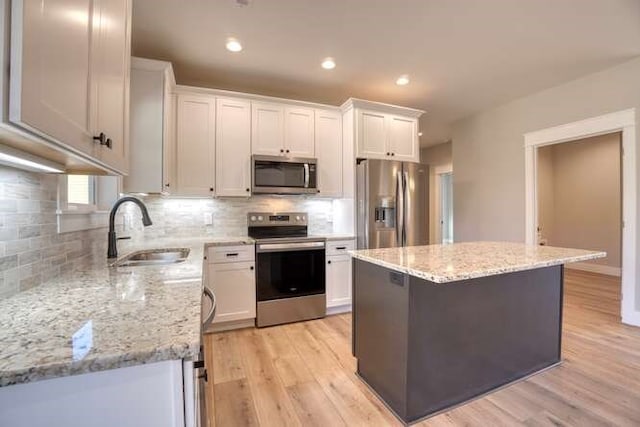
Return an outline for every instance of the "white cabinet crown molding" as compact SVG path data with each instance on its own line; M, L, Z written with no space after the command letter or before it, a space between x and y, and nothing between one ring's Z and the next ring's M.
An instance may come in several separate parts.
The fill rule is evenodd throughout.
M425 111L417 109L395 105L372 101L355 98L350 98L339 108L344 112L354 108L362 109L393 114L414 118L418 118L425 113Z

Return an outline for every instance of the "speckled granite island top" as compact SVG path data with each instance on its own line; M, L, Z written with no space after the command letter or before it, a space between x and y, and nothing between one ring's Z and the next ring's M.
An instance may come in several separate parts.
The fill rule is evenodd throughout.
M550 266L590 260L605 257L605 252L545 246L536 246L505 242L465 242L463 243L352 251L351 255L356 258L437 283L444 283Z
M192 239L157 239L135 245L125 241L118 242L119 255L124 255L135 250L161 248L190 248L188 259L181 263L160 266L108 267L106 257L101 257L40 286L0 301L0 387L8 385L166 360L189 359L198 353L200 344L203 251L207 246L220 244L224 239L202 238ZM81 329L84 333L84 342L77 342L74 351L74 333L78 339Z

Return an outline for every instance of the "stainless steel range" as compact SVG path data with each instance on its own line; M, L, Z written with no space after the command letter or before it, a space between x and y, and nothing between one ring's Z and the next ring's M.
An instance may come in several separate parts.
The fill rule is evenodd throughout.
M302 212L269 213L255 212L247 214L248 235L256 240L256 277L257 303L256 326L261 327L324 317L326 313L325 270L325 238L308 237L308 215Z

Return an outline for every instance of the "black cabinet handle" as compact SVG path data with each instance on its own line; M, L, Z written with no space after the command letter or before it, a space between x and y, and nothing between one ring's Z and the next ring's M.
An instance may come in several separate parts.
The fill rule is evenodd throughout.
M97 136L93 136L93 140L98 142L102 145L104 145L106 142L106 135L102 132Z
M331 260L328 260L327 263L330 264L331 264Z
M344 246L339 246L341 247L336 247L336 250L344 250L347 248Z
M248 188L246 188L246 192L250 192L250 189Z
M286 153L289 153L291 151L288 149L287 148Z
M240 254L238 253L227 253L226 256L229 257L236 257Z
M390 152L387 152L386 155L389 156L390 154Z
M167 187L170 187L170 185L171 184L167 183L166 182L165 187L169 188Z
M283 153L284 151L284 149L280 149L280 152Z
M105 146L110 149L112 149L112 140L109 138L107 138L105 142L100 142L100 144Z
M212 187L210 187L209 191L212 192L214 191L214 188Z
M250 266L250 270L254 270L254 266Z
M391 153L391 156L395 156L395 153Z

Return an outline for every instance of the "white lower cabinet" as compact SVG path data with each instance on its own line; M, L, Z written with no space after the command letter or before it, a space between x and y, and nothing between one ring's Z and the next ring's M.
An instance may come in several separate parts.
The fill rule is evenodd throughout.
M244 246L214 247L209 249L207 257L208 261L207 280L208 286L213 292L216 298L216 313L213 324L251 319L256 317L256 294L254 246L242 245Z
M331 312L345 311L349 310L352 302L352 261L348 251L354 249L354 240L346 240L344 241L331 241L327 243L326 280L327 310Z
M170 360L44 380L4 387L0 387L0 425L16 427L54 426L77 427L87 426L98 427L110 427L114 426L127 427L147 426L162 427L196 427L195 421L197 414L185 414L185 407L190 407L196 412L198 408L192 388L185 387L184 379L193 375L193 371L183 370L183 360ZM190 362L184 362L188 366Z

